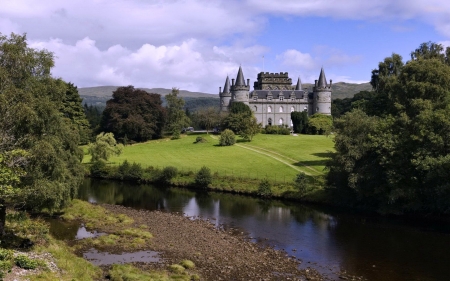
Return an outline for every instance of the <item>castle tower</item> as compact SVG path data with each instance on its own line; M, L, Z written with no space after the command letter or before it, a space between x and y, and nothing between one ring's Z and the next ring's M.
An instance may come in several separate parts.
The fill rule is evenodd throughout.
M249 79L247 80L247 84L245 84L244 76L243 75L242 69L240 66L239 69L236 80L232 79L232 83L231 90L232 95L231 102L242 102L246 104L247 105L249 105L249 92L250 88L249 83Z
M302 85L300 77L299 77L296 85L295 90L302 90Z
M224 87L223 91L221 91L221 87L219 87L220 106L220 110L223 111L228 111L228 107L230 103L232 95L230 89L230 84L229 77L227 76Z
M328 86L326 81L325 74L323 68L322 68L320 73L319 80L315 80L315 85L313 89L313 108L312 113L319 113L327 115L331 115L331 95L332 89L331 91L332 80L330 80L330 85Z

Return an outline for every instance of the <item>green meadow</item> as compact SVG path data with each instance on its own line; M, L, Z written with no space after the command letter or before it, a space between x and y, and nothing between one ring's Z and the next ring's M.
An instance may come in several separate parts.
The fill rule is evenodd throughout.
M234 177L260 179L267 178L274 181L291 181L300 171L312 176L319 176L324 174L324 168L330 154L334 150L332 137L313 135L273 135L257 134L251 142L239 142L232 146L222 147L218 145L218 136L210 134L188 134L177 140L162 139L126 146L121 155L112 157L109 161L112 165L118 165L124 161L140 163L145 168L151 166L158 168L163 168L169 166L177 167L179 171L197 171L203 166L209 167L212 172L220 176L230 176ZM204 143L194 143L199 135L208 141ZM90 160L90 156L86 155L83 162L87 164Z

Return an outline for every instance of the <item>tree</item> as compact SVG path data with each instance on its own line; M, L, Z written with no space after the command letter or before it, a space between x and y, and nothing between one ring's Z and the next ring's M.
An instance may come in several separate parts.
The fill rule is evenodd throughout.
M209 168L203 165L196 175L195 180L195 185L206 189L208 186L212 181L212 177L211 172Z
M82 105L82 100L79 95L77 87L71 83L67 83L63 82L66 87L65 97L63 101L63 106L61 110L63 114L73 126L75 126L79 133L80 144L87 144L89 141L92 133L90 129L90 126L85 114L84 109Z
M444 53L442 47L430 42L423 44L412 53L412 60L405 64L397 62L397 70L393 72L379 71L377 92L377 98L365 102L374 108L372 103L382 100L383 107L388 109L377 117L367 115L357 108L335 121L336 134L336 154L328 165L329 171L328 182L339 190L338 194L349 193L360 203L383 212L395 212L450 213L450 185L448 181L450 174L450 67L448 63L448 53ZM384 62L391 61L391 58L386 58Z
M331 116L322 114L316 113L309 118L308 123L308 129L309 133L314 135L317 134L322 135L326 135L328 136L331 132L332 127L333 123L332 118Z
M220 114L217 108L211 107L207 107L209 108L204 108L200 109L194 114L194 118L200 126L206 129L207 133L212 129L220 124Z
M293 128L295 133L300 133L305 134L307 130L308 120L308 115L306 111L300 112L299 112L293 111L295 112L291 112L291 119L293 124Z
M222 146L229 146L234 145L236 141L234 132L228 129L225 129L221 134L219 140L219 145Z
M172 88L172 92L165 96L167 103L167 127L168 131L172 134L172 139L176 139L180 138L180 133L183 128L189 126L190 121L187 117L184 108L183 110L184 104L184 100L178 97L179 91L177 88Z
M229 112L229 116L225 117L222 125L223 129L227 129L232 130L236 134L241 136L245 140L251 141L254 135L260 132L261 127L258 123L251 110L247 105L241 102L233 102L230 107Z
M119 87L113 94L112 99L108 100L105 110L103 111L100 129L105 132L111 132L120 140L126 136L128 140L139 142L161 137L164 124L165 115L165 111L162 105L161 96L158 94L148 93L140 89L136 89L131 85L126 87Z
M77 128L70 125L74 121L68 117L64 117L64 112L67 87L62 80L51 77L51 69L54 65L53 54L44 50L36 50L28 47L25 35L12 34L9 38L5 36L0 37L0 166L3 171L0 175L0 187L4 193L10 194L2 198L4 207L13 206L19 206L29 209L39 210L44 207L51 211L62 207L74 197L83 178L83 169L81 165L82 151L78 146L80 136ZM0 208L0 226L4 225L4 214L5 208Z
M115 155L117 156L121 154L123 150L123 145L117 143L112 133L103 133L103 132L96 136L96 140L94 143L90 144L88 150L92 157L91 162L96 162L102 160L107 161L111 156Z

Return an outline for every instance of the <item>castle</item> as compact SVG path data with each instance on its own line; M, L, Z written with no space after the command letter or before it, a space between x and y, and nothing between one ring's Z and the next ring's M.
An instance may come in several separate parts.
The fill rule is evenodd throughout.
M292 84L292 81L287 72L275 73L262 72L258 74L257 79L253 86L254 90L250 92L250 79L245 82L241 66L239 69L236 80L232 79L231 86L228 76L227 76L223 90L219 87L220 105L221 111L228 111L228 108L232 102L242 102L249 106L253 111L258 123L262 123L263 127L267 125L285 125L292 126L291 116L291 112L296 111L298 112L305 111L310 115L317 113L331 115L331 91L332 80L327 84L323 67L321 70L318 80L315 80L315 84L312 92L308 92L307 89L302 89L301 81L299 77L295 88Z

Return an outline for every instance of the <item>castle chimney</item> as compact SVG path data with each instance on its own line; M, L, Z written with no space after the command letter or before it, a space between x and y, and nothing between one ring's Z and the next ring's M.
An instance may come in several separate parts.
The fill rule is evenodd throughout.
M233 77L232 81L232 85L233 87L235 83L235 79Z
M221 87L219 87L219 94L222 93Z
M250 79L247 79L247 85L245 86L249 87L249 85Z
M318 80L315 80L315 87L319 86L318 85Z
M332 85L332 79L330 79L330 89Z

